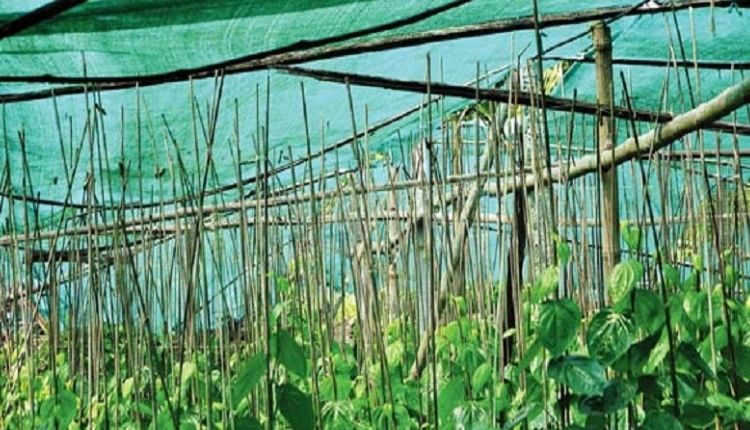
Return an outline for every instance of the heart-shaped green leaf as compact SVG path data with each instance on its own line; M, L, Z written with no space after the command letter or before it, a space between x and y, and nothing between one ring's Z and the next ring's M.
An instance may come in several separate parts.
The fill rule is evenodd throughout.
M568 346L572 343L576 336L581 320L581 313L577 305L571 299L560 299L562 300L549 301L542 304L541 308L538 331L540 341L549 351L552 356L557 356L563 353Z
M589 357L573 355L566 355L550 361L548 367L548 374L551 378L564 385L568 386L573 393L589 395L601 394L607 384L604 368L595 360Z
M593 317L589 325L587 332L587 344L590 355L603 363L608 365L625 353L632 342L634 329L631 319L608 308L604 308Z
M617 264L613 269L610 275L608 289L609 295L613 303L617 303L625 297L636 285L642 277L644 269L641 263L635 260L628 260Z

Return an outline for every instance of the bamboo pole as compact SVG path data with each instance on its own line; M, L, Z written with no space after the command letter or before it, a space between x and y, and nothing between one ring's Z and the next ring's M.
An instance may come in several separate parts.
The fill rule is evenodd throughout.
M427 83L423 81L404 80L359 74L337 72L325 70L296 67L279 67L279 69L291 74L311 78L322 81L341 83L348 82L352 85L397 90L425 94L427 90ZM631 111L623 107L604 107L597 104L549 96L545 98L545 109L569 113L571 111L584 114L597 115L603 113L608 114L617 118L658 123L666 123L676 118L673 114L665 112L658 112L636 109ZM479 89L466 86L437 83L432 83L431 92L438 95L463 98L469 100L477 99L483 101L492 101L504 103L511 97L510 91L491 88ZM750 125L722 122L717 120L702 123L702 128L742 135L750 135ZM514 103L524 106L534 106L536 97L533 92L523 91L513 92Z
M686 135L700 129L750 102L750 77L724 91L716 97L692 110L677 116L671 121L638 137L638 139L631 138L600 157L601 167L608 167L614 164L618 165L646 154L655 152L667 146ZM545 171L541 176L540 181L564 182L597 171L599 167L598 157L595 153L580 157L569 165L565 163L554 166L549 174ZM199 212L191 205L175 211L150 214L124 221L118 227L124 228L195 215ZM521 188L532 188L538 179L532 174L519 174L503 178L511 183L500 188L491 183L484 184L484 192L491 195L501 196ZM350 194L408 188L423 185L420 181L405 181L399 184L388 184L384 186L375 186L367 191L357 187L350 188L344 192ZM263 206L273 204L287 204L297 200L306 201L311 199L311 195L301 195L296 199L285 196L265 199L253 199L243 203L248 206L256 203L260 206L262 200ZM205 216L224 211L235 211L244 206L238 202L203 206L202 212ZM67 235L85 232L86 228L73 228L59 231L59 235ZM55 232L37 232L37 240L53 237ZM8 245L14 243L12 237L0 237L0 245ZM318 198L331 198L337 192L317 193ZM99 229L100 233L111 230L117 226L111 225L104 225Z
M609 167L613 165L619 165L648 153L652 153L666 147L690 133L701 129L707 124L717 119L727 115L750 102L750 77L743 81L726 89L721 93L709 101L700 105L693 109L677 116L669 122L651 130L635 138L631 137L621 144L616 146L612 151L602 154L600 162L602 167ZM544 181L560 182L580 177L598 170L599 166L596 153L578 158L575 162L566 172L560 164L552 169L551 176L543 178ZM484 189L491 195L503 195L521 187L529 188L534 186L536 180L534 175L526 175L514 177L515 182L510 188L498 189L489 184Z
M611 167L636 157L645 152L657 150L667 146L689 133L699 129L705 124L730 113L736 109L750 102L750 77L744 81L725 90L716 97L692 110L678 116L673 121L640 136L631 138L611 151L598 156L598 154L581 157L573 168L568 171L567 180L597 171L601 167ZM525 188L533 188L537 183L537 176L533 174L523 178L513 177L513 183L500 189L492 189L492 194L499 196ZM420 345L415 363L410 372L415 379L419 378L426 363L428 336L424 336ZM467 225L472 221L477 200L478 189L473 187L466 199L467 203L461 215L463 223ZM456 262L452 261L441 279L440 292L446 291L444 285L447 281ZM561 178L561 171L559 167L552 170L551 176L540 180L559 182ZM465 229L459 229L455 243L461 245ZM445 307L444 298L438 301L438 310L440 315ZM485 153L479 170L487 169L485 159L490 157ZM490 144L484 149L491 154ZM483 188L493 188L491 182ZM461 251L457 248L456 253Z
M635 57L612 58L612 65L636 66L659 67L689 67L693 66L702 70L750 70L750 61L725 61L709 60L687 61L668 59L647 58ZM542 57L546 61L555 61L553 62L565 61L581 63L595 63L596 60L583 55L576 56L566 55L550 55Z
M611 166L606 168L602 167L599 173L600 177L602 194L602 242L603 272L606 280L619 259L620 249L618 180L616 166ZM597 99L599 105L611 108L613 104L612 66L612 44L609 26L600 21L592 26L592 33L593 43L596 55L596 77ZM603 116L598 119L598 143L600 154L613 151L613 146L615 125L612 116Z
M85 2L87 0L55 0L24 14L17 18L9 21L0 26L0 40L7 38L37 25L43 22L51 19L60 14Z

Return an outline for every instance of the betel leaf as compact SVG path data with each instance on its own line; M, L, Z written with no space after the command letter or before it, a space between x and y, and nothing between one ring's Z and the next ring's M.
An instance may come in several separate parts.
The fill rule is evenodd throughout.
M635 260L628 260L617 264L613 269L609 279L608 292L613 304L623 299L640 280L643 275L644 270L642 264Z
M163 409L157 414L156 421L154 424L154 428L158 429L177 430L174 425L174 419L172 415L168 409ZM190 429L191 427L187 426L183 420L180 424L180 430L184 427Z
M623 239L628 246L631 251L637 251L640 247L640 238L641 234L638 228L629 223L623 223L620 228Z
M521 358L517 366L513 371L514 375L517 376L524 372L531 364L533 360L539 353L542 349L542 343L537 339L530 345Z
M528 403L517 412L515 416L505 423L501 430L510 430L515 429L528 418L528 415L531 407Z
M659 331L631 345L626 354L624 354L617 360L611 364L612 368L620 372L631 372L635 375L642 374L651 354L652 351L659 341L663 333Z
M634 382L621 379L617 379L612 381L605 387L603 395L604 403L604 413L612 413L617 411L626 407L631 400L637 395L637 386Z
M574 355L568 355L552 359L548 365L548 374L551 378L564 385L568 386L573 393L589 395L601 394L607 383L604 368L595 360L589 357Z
M182 364L180 386L181 391L185 391L189 387L189 383L191 379L195 374L197 370L197 367L195 363L191 361L187 361ZM176 370L179 370L179 366L176 365Z
M605 364L609 365L626 352L632 342L634 330L631 319L608 308L604 308L593 317L589 325L587 332L587 344L590 355Z
M643 289L634 289L635 298L634 303L634 317L636 326L650 335L661 329L665 320L665 314L660 297L654 291Z
M474 372L472 378L472 388L475 393L479 393L486 385L492 376L492 372L493 370L491 364L487 362L485 362L478 367Z
M640 246L641 231L635 226L629 223L623 222L620 226L620 234L630 250L633 251L637 251Z
M262 378L266 371L266 364L263 352L257 352L245 362L241 366L239 370L237 379L232 388L232 397L235 409L242 400L252 391Z
M556 245L556 249L559 263L561 267L565 266L569 261L571 252L569 245L565 241L565 239L558 237L555 238Z
M307 371L307 363L305 354L302 348L292 336L291 334L284 330L279 330L277 334L278 360L290 371L301 377L306 377Z
M288 278L281 276L277 277L276 278L276 282L275 287L277 292L281 293L285 293L289 291L291 288L291 284Z
M683 287L679 270L673 266L669 264L664 264L662 268L665 281L667 286L671 288L678 288L682 289Z
M669 353L669 344L667 332L664 330L660 332L659 341L650 349L649 356L643 368L643 373L654 373L660 366L664 364L664 361Z
M123 397L126 398L130 397L130 396L133 392L135 384L134 378L132 377L128 377L130 378L126 378L121 387Z
M744 380L750 380L750 347L741 344L735 346L734 356L734 360L736 367L737 374Z
M397 340L386 347L386 356L389 366L395 366L401 363L405 352L405 348L403 343L401 340Z
M289 383L285 383L277 388L278 407L282 414L293 430L303 430L314 429L315 423L311 397L297 388L297 387Z
M692 344L685 342L681 342L678 348L679 355L685 358L692 366L700 370L708 377L715 380L716 379L716 375L705 360L701 356L697 349Z
M647 414L640 429L645 430L682 430L682 426L678 420L670 413L663 411L654 410Z
M56 395L52 395L42 402L40 410L40 417L44 420L55 424L55 427L64 428L68 428L70 424L75 418L77 409L77 398L73 392L65 388L61 387Z
M582 396L580 406L583 413L590 414L594 414L601 415L613 413L627 406L630 401L634 398L638 391L637 386L634 382L621 379L616 379L608 383L601 395Z
M234 420L234 430L263 430L264 427L262 425L256 418L250 417L235 417Z
M596 414L598 415L590 415L586 418L585 423L584 430L594 430L607 429L608 421L604 415Z
M698 428L704 428L710 425L714 420L714 414L713 410L705 405L697 403L688 403L683 406L681 418L685 424L691 427Z
M440 415L439 418L442 423L441 426L446 424L446 422L453 414L454 409L462 404L464 400L464 381L462 377L456 377L447 382L439 391L438 406Z
M549 351L552 356L557 356L563 353L568 346L572 343L576 336L582 316L578 307L571 299L560 299L562 300L549 301L542 304L541 308L538 331L540 341Z
M733 288L736 284L740 277L738 272L736 268L731 265L727 265L725 268L724 282L727 288Z
M542 272L535 282L531 290L531 299L532 303L538 303L543 299L556 290L558 286L560 275L560 271L558 266L550 266Z
M668 298L666 307L670 315L671 320L671 324L676 327L682 325L682 321L685 314L684 310L682 305L684 300L684 296L682 292L673 292Z
M724 394L720 393L713 393L708 396L706 400L708 404L720 410L725 413L730 412L735 412L743 409L740 403L734 399Z
M351 380L348 374L337 373L335 377L329 376L322 378L319 384L319 391L321 400L329 401L334 400L347 399L351 390Z

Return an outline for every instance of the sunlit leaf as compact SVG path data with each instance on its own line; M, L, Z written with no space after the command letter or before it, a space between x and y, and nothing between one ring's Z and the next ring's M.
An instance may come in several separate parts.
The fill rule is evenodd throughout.
M641 234L640 230L635 226L629 223L623 223L621 226L621 235L628 247L631 251L635 251L639 250L640 246L640 242Z
M195 363L191 361L187 361L182 364L182 370L180 383L180 387L182 390L186 389L188 384L190 380L194 375L196 371L196 367ZM179 369L179 367L176 368Z
M558 266L551 266L542 272L534 284L531 291L531 299L532 303L538 303L557 289L560 275L560 271Z
M461 404L464 400L464 380L460 377L456 377L447 382L439 391L438 400L440 419L443 424L452 417L453 410Z
M640 280L643 275L643 267L641 263L636 260L629 260L618 263L613 269L609 281L608 290L612 303L616 303L623 299Z
M472 388L475 393L479 393L486 385L489 380L491 379L493 370L491 364L487 362L485 362L476 369L472 377Z

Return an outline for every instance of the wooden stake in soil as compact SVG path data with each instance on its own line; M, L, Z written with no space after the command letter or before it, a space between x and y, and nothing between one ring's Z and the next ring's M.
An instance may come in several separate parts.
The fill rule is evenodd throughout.
M603 271L605 280L619 260L620 254L619 233L619 204L617 170L616 164L606 168L601 167L599 172L602 190L602 243ZM600 21L594 24L592 28L593 44L595 48L597 100L600 105L611 110L613 102L612 69L612 47L610 29L605 23ZM599 149L602 153L608 151L613 153L613 145L614 119L610 116L601 116L598 121Z

